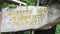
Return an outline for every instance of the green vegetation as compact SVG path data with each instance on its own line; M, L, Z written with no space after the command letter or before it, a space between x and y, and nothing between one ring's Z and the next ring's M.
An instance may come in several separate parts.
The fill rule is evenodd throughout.
M36 5L36 1L34 0L19 0L25 3L27 3L28 6L32 6ZM14 4L10 4L4 3L3 6L3 8L11 6L13 7L18 6Z

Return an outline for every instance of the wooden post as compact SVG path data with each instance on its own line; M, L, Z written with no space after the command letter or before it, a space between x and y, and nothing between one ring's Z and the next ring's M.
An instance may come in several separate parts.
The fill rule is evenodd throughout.
M33 29L32 31L31 29L30 34L35 34Z
M34 31L32 31L32 34L34 34Z

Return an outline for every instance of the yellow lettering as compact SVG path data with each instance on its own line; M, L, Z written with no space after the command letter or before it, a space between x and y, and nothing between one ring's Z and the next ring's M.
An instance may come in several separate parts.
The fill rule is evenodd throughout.
M16 17L13 17L12 20L13 21L15 22L16 21Z
M17 11L17 14L18 16L22 14L22 11Z
M18 27L22 26L22 22L18 22L14 25L17 27Z
M26 14L31 14L32 12L32 10L24 10L23 13Z
M9 17L10 16L17 15L17 12L8 12Z
M35 22L33 21L29 22L31 21L27 22L27 25L30 26L34 26L35 24Z
M41 8L37 9L38 14L39 13L44 11L42 10L44 9Z
M30 17L32 18L32 20L36 19L36 16L34 15Z
M28 16L23 16L18 18L20 19L18 20L28 20L32 17Z
M36 18L44 18L44 14L38 14L40 15L36 15Z
M48 12L49 9L48 8L44 8L44 11L47 12Z

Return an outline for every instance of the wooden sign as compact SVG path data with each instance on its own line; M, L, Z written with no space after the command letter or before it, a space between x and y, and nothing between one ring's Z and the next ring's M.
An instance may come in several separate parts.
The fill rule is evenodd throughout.
M1 32L5 32L18 31L26 30L31 29L37 29L47 24L48 15L48 11L49 11L48 7L38 6L40 7L36 6L26 6L28 7L24 6L20 6L16 8L7 8L3 9L2 14L2 19Z

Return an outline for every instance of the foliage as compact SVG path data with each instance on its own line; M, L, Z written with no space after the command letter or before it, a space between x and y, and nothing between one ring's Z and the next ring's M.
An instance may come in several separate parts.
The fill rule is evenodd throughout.
M28 4L26 5L35 5L36 4L36 0L19 0L26 3Z
M16 7L18 5L13 4L9 4L5 3L3 4L3 8L13 6L11 7Z
M37 3L36 2L35 0L19 0L26 3L27 3L28 7L29 5L33 6ZM4 9L5 7L14 6L12 7L18 6L14 4L10 4L4 3L3 5Z

